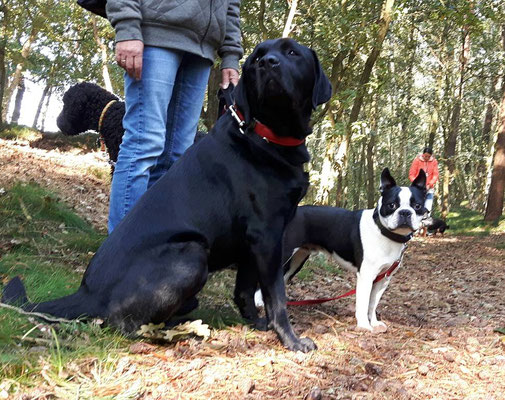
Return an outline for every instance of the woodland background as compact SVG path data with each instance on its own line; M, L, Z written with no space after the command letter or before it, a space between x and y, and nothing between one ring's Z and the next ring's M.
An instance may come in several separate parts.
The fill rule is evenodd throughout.
M313 115L314 133L309 139L311 188L305 203L328 204L351 208L373 207L377 197L378 177L386 165L401 184L406 184L410 162L427 145L432 146L440 167L441 177L437 191L437 212L445 217L451 207L462 205L482 213L487 221L496 221L502 216L505 181L505 4L498 0L435 0L431 1L367 0L243 0L241 8L243 44L247 56L258 43L265 39L289 36L315 49L333 85L333 98ZM62 95L68 87L80 81L94 82L122 96L122 70L115 64L113 48L114 32L108 21L83 10L73 1L0 0L0 123L3 127L16 124L23 113L23 98L26 81L36 82L44 88L32 126L43 131L50 97ZM215 96L219 82L219 72L217 64L209 80L208 99L202 112L202 129L208 129L212 126L217 106Z

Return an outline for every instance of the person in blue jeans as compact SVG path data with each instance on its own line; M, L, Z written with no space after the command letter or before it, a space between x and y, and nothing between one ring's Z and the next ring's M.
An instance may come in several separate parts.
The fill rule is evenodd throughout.
M240 0L107 0L107 16L116 31L116 61L125 70L124 85L126 112L123 120L124 134L112 180L110 199L108 229L110 233L148 188L159 179L193 142L202 107L209 74L217 53L221 57L222 87L239 83L238 63L243 54L240 33Z

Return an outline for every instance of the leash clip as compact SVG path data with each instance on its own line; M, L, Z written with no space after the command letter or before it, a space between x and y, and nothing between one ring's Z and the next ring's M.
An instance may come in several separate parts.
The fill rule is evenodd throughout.
M228 107L230 111L232 116L237 122L239 126L239 131L243 134L245 133L243 129L242 129L245 125L245 121L242 120L238 115L235 109L234 105L232 105Z

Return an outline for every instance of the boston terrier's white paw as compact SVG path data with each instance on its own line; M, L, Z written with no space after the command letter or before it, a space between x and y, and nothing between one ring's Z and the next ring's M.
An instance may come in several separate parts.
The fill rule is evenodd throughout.
M258 289L255 293L254 298L254 300L256 308L263 308L264 306L261 290Z
M383 333L387 331L387 326L384 322L380 321L376 321L376 322L371 324L373 333Z

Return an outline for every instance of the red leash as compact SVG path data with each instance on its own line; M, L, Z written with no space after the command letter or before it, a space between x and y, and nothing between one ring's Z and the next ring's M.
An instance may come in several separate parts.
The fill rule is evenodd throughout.
M289 301L285 304L292 306L310 305L315 304L319 304L338 299L350 296L356 293L356 289L353 289L339 296L331 298L315 299L304 300L296 301ZM391 265L389 269L382 273L377 276L373 283L379 282L386 277L389 277L400 264L401 259L396 261Z

